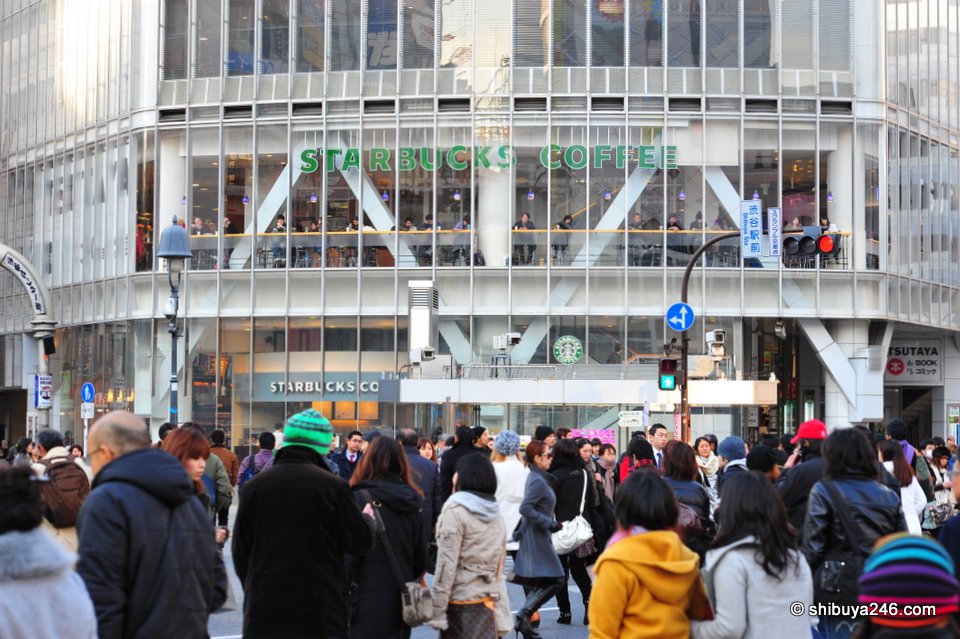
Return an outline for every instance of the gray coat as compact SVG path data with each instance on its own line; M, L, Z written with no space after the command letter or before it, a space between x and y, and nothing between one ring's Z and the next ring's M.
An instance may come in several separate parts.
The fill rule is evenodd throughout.
M519 546L514 569L516 575L526 578L553 578L562 577L564 573L558 556L552 544L551 529L556 526L554 512L556 497L551 485L551 479L546 473L532 465L526 481L524 498L520 506L521 522L519 533Z

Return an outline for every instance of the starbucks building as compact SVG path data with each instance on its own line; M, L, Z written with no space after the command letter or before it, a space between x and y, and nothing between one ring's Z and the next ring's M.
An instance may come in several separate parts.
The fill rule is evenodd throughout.
M791 433L803 419L822 418L830 428L902 415L917 436L944 433L960 424L960 177L957 92L959 18L955 0L710 0L354 0L146 0L137 3L4 0L0 4L0 197L4 203L1 241L29 256L52 291L58 325L52 420L62 431L80 432L80 385L94 383L97 412L130 409L157 426L167 418L172 345L163 313L170 291L165 263L156 256L160 235L176 216L190 228L192 257L182 281L179 350L180 418L227 429L236 444L310 405L329 416L339 431L413 425L426 433L461 421L530 433L537 424L616 430L621 412L671 424L677 397L657 390L657 361L678 333L665 310L680 299L684 267L703 244L750 223L743 234L706 248L689 281L691 379L776 382L773 397L692 396L693 435ZM0 318L0 421L9 440L32 410L35 357L23 341L30 319L16 282L1 281L6 311ZM784 239L830 236L830 251L783 252ZM414 310L424 294L432 310L423 330ZM722 355L706 337L725 334Z

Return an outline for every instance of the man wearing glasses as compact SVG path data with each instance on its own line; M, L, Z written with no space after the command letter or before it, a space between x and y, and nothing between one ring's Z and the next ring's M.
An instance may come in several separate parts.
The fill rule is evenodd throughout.
M352 431L347 436L345 449L339 453L333 455L330 460L338 467L340 477L349 483L353 473L357 466L362 455L361 449L364 441L362 433L358 431Z
M88 435L89 459L94 478L91 492L84 504L77 526L79 542L77 571L83 579L96 609L99 637L206 637L209 614L220 607L226 598L226 574L215 542L213 526L183 465L171 455L151 447L150 434L143 420L131 413L116 410L98 419Z

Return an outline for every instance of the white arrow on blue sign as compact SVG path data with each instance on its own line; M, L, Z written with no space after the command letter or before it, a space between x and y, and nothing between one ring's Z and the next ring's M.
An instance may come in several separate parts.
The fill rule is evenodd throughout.
M88 382L83 384L81 388L81 398L82 402L89 403L94 401L95 393L95 389L93 384Z
M673 329L680 332L689 330L695 322L695 315L691 306L682 302L678 302L669 307L666 316L668 325Z

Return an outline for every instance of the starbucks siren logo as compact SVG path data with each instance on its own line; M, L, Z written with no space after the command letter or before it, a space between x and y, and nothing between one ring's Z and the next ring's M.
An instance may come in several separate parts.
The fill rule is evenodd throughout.
M553 345L553 356L558 363L569 365L579 362L583 354L583 346L580 340L574 336L566 335L558 338Z

